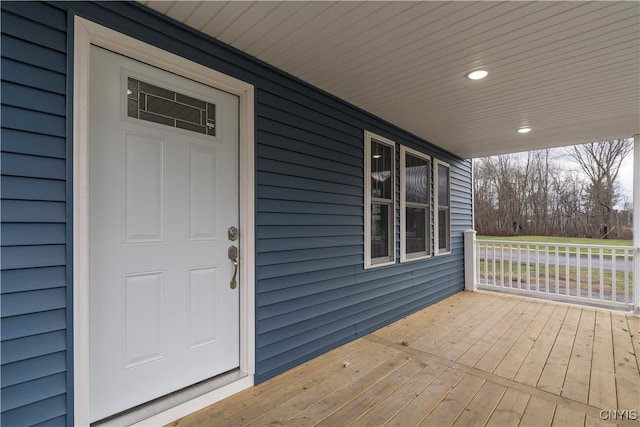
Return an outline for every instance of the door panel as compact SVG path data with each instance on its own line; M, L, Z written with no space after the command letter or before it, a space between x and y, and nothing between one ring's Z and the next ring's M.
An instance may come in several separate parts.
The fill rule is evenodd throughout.
M164 138L133 134L129 132L124 132L124 178L124 231L126 243L158 242L163 240L165 219L164 193L165 171L165 142Z
M213 239L217 238L217 207L218 193L217 184L219 180L217 176L218 166L218 156L216 152L202 147L195 147L191 146L189 152L189 238L193 240L200 240Z
M239 292L228 285L234 272L228 253L227 228L238 225L238 97L96 47L91 48L89 172L90 240L90 400L92 421L101 419L235 368L239 366ZM139 96L145 104L137 118L130 118L132 77L141 89L152 91L154 97ZM205 133L194 132L196 126L183 120L201 121L209 127Z
M124 332L124 341L125 369L151 362L164 357L164 339L165 333L163 320L165 316L164 309L164 275L161 271L137 274L128 274L123 276L124 288L124 309L125 313Z
M213 343L217 340L217 323L215 317L215 312L210 309L211 305L215 306L218 298L217 293L218 281L218 269L214 267L207 267L203 268L191 269L189 272L189 299L190 303L189 312L190 316L189 333L189 342L190 348L195 348Z

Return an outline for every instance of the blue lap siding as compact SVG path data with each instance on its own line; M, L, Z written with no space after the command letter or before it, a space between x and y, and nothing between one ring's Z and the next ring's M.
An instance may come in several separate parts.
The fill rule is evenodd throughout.
M1 330L1 378L2 426L35 425L40 423L67 424L68 398L72 396L70 388L69 304L70 291L67 270L68 231L67 212L67 119L66 115L67 17L65 12L51 6L37 3L15 4L2 2L2 22L1 143L2 199L1 224L2 261L1 284L2 321Z
M1 349L2 425L73 424L72 237L72 151L71 118L72 22L75 14L250 83L256 86L256 382L261 382L330 349L376 329L463 289L463 230L471 228L471 164L330 95L227 46L161 16L134 2L75 3L2 2L2 204ZM364 271L364 163L363 134L366 129L395 141L398 160L400 143L451 164L452 254ZM399 260L399 208L396 204L396 253Z

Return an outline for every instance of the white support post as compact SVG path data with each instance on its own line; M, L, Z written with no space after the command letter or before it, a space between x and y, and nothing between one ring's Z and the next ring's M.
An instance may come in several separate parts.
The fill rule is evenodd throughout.
M464 256L465 278L465 291L477 291L477 284L475 280L476 274L476 262L475 243L476 231L471 229L464 231Z
M633 315L640 318L640 134L634 135L633 178L633 266L633 278L632 282L633 286Z

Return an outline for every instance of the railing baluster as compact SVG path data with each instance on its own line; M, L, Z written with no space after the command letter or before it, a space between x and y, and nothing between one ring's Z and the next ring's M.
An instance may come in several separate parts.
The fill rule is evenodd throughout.
M582 250L579 246L576 249L576 280L577 292L576 294L577 298L581 298L581 258Z
M474 243L475 246L474 250L474 254L476 261L475 266L476 266L474 274L476 284L480 285L482 284L481 280L482 274L482 266L480 263L480 254L481 248L482 246L480 242L476 240Z
M625 250L624 253L624 301L625 305L630 303L630 299L629 290L630 286L629 273L629 250Z
M505 245L501 243L500 248L500 279L501 287L505 288L503 287L505 286L504 279L505 274L504 271L504 251Z
M508 264L509 272L509 287L513 289L513 273L512 269L513 265L513 246L510 242L509 245L509 260Z
M629 308L633 297L632 279L633 271L632 261L634 254L631 247L621 246L556 244L532 242L495 241L476 242L476 260L477 270L474 276L478 285L496 288L500 287L505 292L520 290L540 294L551 295L564 300L575 300L588 299L609 306Z
M612 249L611 257L612 263L611 269L612 279L611 285L612 291L612 302L616 302L617 300L617 266L616 268L617 253L615 249Z
M539 245L537 244L535 245L536 257L536 268L535 272L536 276L536 291L540 293L540 273L539 269L540 265L540 260Z
M569 246L566 246L565 249L565 294L566 296L570 296L571 279L570 270L570 261Z
M517 252L518 250L517 257L517 263L518 261L517 268L517 279L518 289L521 290L522 280L521 281L522 276L521 273L522 257L521 250L521 246L518 242L517 247Z
M486 286L487 283L487 273L480 268L477 269L480 270L480 281L481 279ZM487 254L486 243L482 245L479 247L483 248L482 250L484 254L484 266L486 270L487 264Z
M480 272L479 273L480 279L479 277L480 282L481 282L486 285L487 284L486 277L486 272L487 256L485 246L487 245L484 243L480 243L480 247L483 254L482 260L484 261L483 264L477 264L477 267ZM477 255L480 256L480 254Z
M560 295L560 254L557 252L561 249L557 246L553 248L554 250L554 254L556 261L556 263L554 264L556 272L556 295Z
M486 263L486 251L485 254L483 258L481 259L485 262L482 264L479 262L476 264L478 272L478 283L481 284L486 284L486 281L483 280L483 273L484 263L485 265ZM480 261L481 257L481 251L484 251L482 242L478 241L477 242L479 249L477 256L478 256L478 261Z
M490 257L489 246L487 243L485 250L485 280L487 284L491 284L490 280L489 279L489 265Z
M587 250L587 261L588 269L587 273L588 277L588 290L587 297L592 300L592 251L590 246Z
M548 294L550 290L549 287L550 274L549 269L549 245L545 245L545 293Z
M599 270L600 288L600 292L599 299L602 300L604 299L604 284L605 286L604 279L604 259L603 248L599 248Z
M505 270L506 266L507 259L505 255L505 249L508 245L509 244L505 244L502 248L501 259L501 270L500 270L502 274L502 286L505 287L505 283L507 282L508 278L508 277Z
M485 282L486 284L490 284L489 279L489 245L488 242L485 246Z
M494 286L497 286L496 275L496 244L494 244L493 247L492 267L492 272L493 282Z
M531 247L532 246L527 243L527 290L531 292Z

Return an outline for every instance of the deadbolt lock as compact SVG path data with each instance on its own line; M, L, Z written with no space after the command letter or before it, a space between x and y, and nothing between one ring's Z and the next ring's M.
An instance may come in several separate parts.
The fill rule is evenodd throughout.
M235 226L231 226L228 230L228 238L230 241L234 241L237 240L238 236L238 230Z

